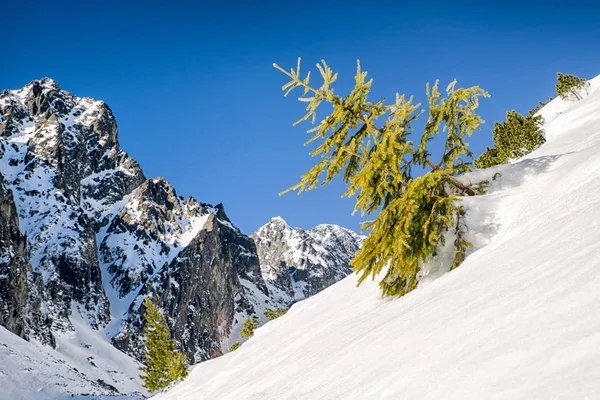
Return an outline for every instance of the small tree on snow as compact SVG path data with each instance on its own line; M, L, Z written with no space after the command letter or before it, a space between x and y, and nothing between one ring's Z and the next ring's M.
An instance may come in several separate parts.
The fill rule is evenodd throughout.
M474 165L478 168L482 169L501 164L507 163L511 160L520 158L530 153L542 145L545 141L541 127L544 121L542 117L531 112L526 116L524 116L513 110L506 113L506 120L501 123L494 123L493 135L494 147L492 148L487 147L484 153L474 161Z
M324 61L317 65L323 81L319 87L310 85L310 73L303 78L300 74L300 59L297 68L289 70L273 65L291 79L282 88L287 94L298 87L302 92L301 101L305 104L307 112L296 124L309 119L314 125L317 120L316 112L320 105L327 104L328 115L318 118L319 122L309 132L314 136L306 143L321 142L310 154L321 159L301 179L298 183L286 191L295 190L299 193L330 182L339 175L348 186L345 196L356 197L355 211L369 214L376 213L376 218L363 224L362 231L370 231L362 247L351 262L356 273L360 274L359 283L384 271L380 285L383 295L403 295L416 287L420 279L421 264L436 254L439 245L443 245L445 232L456 224L462 211L456 203L460 195L477 195L474 189L460 182L456 176L470 169L472 158L466 138L478 129L483 120L475 113L480 97L487 97L488 93L476 86L469 88L458 88L455 81L449 85L443 95L437 84L425 87L428 101L428 116L420 138L413 139L412 125L425 110L411 98L397 94L394 102L386 104L384 100L372 101L368 99L372 83L358 65L354 88L345 96L338 95L331 87L338 78ZM457 267L464 257L464 249L469 245L460 234L455 242L455 255L451 268ZM444 136L442 156L436 160L432 157L430 142Z
M264 314L269 320L273 320L287 313L288 309L289 308L277 308L275 309L265 308Z
M583 99L584 95L589 94L589 89L590 85L585 79L574 76L576 75L563 74L559 72L557 75L556 92L563 100L572 101L578 101Z
M139 369L144 373L140 376L143 382L143 386L151 392L168 387L171 383L183 380L188 374L187 361L185 355L175 349L175 342L170 336L170 332L164 317L160 312L158 308L147 296L144 300L144 305L146 309L144 316L146 323L144 330L146 354L145 365Z
M235 343L229 347L229 352L230 352L237 350L240 346L241 348L241 343L237 342Z
M254 330L259 327L259 323L257 319L252 317L248 317L244 324L241 333L240 331L240 336L244 338L248 338L253 336L254 334Z

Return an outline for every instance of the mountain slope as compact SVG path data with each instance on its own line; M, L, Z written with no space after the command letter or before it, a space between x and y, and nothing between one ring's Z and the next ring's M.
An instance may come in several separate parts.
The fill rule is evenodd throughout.
M33 81L21 89L0 91L0 297L0 325L24 339L50 346L55 357L64 357L75 364L95 367L81 379L95 376L124 393L141 391L136 362L143 359L143 296L149 296L163 310L174 337L192 364L223 354L239 337L242 324L250 315L265 323L264 308L288 307L298 296L281 297L264 279L255 241L233 226L221 204L214 206L178 195L174 187L164 178L147 178L138 163L119 147L117 123L111 110L104 102L74 95L62 89L50 78ZM337 226L321 226L295 241L297 260L318 258L318 264L298 266L298 271L314 271L314 279L294 280L308 286L301 294L302 298L313 294L350 273L347 263L357 248L356 235ZM80 394L86 384L64 385L65 394ZM6 371L7 376L17 379L23 370ZM82 337L94 338L95 346L88 346ZM118 352L113 345L130 356Z
M229 221L222 206L213 207L190 198L185 201L165 179L146 179L138 164L119 147L116 121L110 109L104 102L75 96L59 88L52 79L36 80L18 90L6 90L0 93L0 169L6 189L14 204L20 234L28 239L16 247L26 245L22 255L31 265L30 281L36 275L39 288L38 305L24 307L25 275L12 278L11 291L5 290L1 294L13 304L11 312L17 316L4 324L21 335L54 345L56 335L75 330L71 320L75 313L95 329L102 330L123 350L139 359L144 352L140 352L142 323L139 319L141 296L156 294L153 288L164 287L174 280L165 271L173 269L170 265L203 231L210 215L215 216L215 230L237 230ZM196 309L196 314L203 314L210 326L189 324L175 331L176 339L184 343L191 361L199 361L220 353L222 344L230 335L237 308L249 314L263 308L269 294L260 275L255 251L247 250L254 258L253 262L239 251L229 252L225 237L218 237L211 249L199 248L186 254L192 259L203 251L228 252L213 268L222 270L222 277L235 264L231 291L211 293L218 297L213 304L229 303L224 311L204 305ZM171 313L170 324L174 327L186 325L186 318L173 311L186 306L183 296L171 301L163 298L158 305ZM190 292L194 285L194 274L178 282L182 293ZM38 315L32 309L43 309L39 324L25 323L25 314ZM240 279L252 280L252 288L244 287ZM207 339L205 329L215 333ZM259 304L253 304L252 299L260 299ZM263 291L260 296L252 290Z
M0 398L13 400L104 399L104 396L117 400L138 400L143 398L142 394L146 392L133 377L137 375L138 365L129 357L112 346L94 330L75 322L79 329L78 333L72 332L58 338L58 351L38 343L27 342L0 326L0 386L2 390Z
M470 239L477 246L461 267L436 280L426 279L418 289L399 299L380 299L377 285L369 281L355 289L356 276L351 276L307 300L293 306L285 316L257 330L256 335L235 352L195 367L187 380L159 398L163 400L202 398L237 399L399 399L591 399L600 397L600 315L597 311L600 298L600 77L593 79L591 95L575 105L556 98L540 111L546 121L544 129L548 142L523 160L463 176L464 180L474 182L499 174L486 195L464 199ZM429 270L432 278L445 273L441 260L432 260Z

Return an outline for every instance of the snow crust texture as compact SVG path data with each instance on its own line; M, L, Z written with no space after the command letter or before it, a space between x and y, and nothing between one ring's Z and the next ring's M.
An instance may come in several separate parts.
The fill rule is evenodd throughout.
M346 276L350 271L347 264L357 247L358 237L336 226L318 227L307 233L300 230L285 231L285 245L268 242L285 250L267 259L274 260L278 257L287 265L277 274L288 275L289 286L274 285L260 261L255 240L241 233L228 218L221 204L214 206L179 196L172 185L163 178L147 178L138 163L119 147L117 124L111 109L103 101L71 95L50 78L33 81L19 90L0 91L0 323L5 328L0 335L3 341L9 332L30 341L31 346L7 337L12 352L0 353L0 364L23 351L22 356L35 353L32 346L44 345L51 356L78 370L77 374L62 374L65 378L51 389L43 385L43 373L37 381L24 379L14 387L30 390L22 393L23 398L42 398L45 390L52 396L89 393L103 394L143 393L138 379L137 362L143 358L142 299L148 295L163 310L175 338L192 363L203 361L223 354L239 337L240 326L251 315L266 323L263 309L285 307L320 290ZM4 379L21 379L22 370L2 369ZM35 371L36 358L30 355L32 365L14 364Z
M469 238L477 246L461 267L436 279L425 280L423 286L399 299L380 299L377 283L367 281L357 289L355 276L348 277L311 298L294 305L286 315L258 329L254 337L232 353L196 366L186 381L156 399L167 400L214 399L457 399L600 399L600 221L600 77L591 80L592 90L589 96L576 104L555 99L539 111L545 120L544 129L547 142L536 151L509 164L474 172L461 178L466 182L491 181L487 194L464 199Z

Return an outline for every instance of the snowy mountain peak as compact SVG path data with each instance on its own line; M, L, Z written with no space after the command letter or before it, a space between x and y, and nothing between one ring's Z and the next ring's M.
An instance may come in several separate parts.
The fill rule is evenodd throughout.
M288 224L282 217L278 216L274 217L272 217L268 222L259 228L258 227L257 233L258 233L269 230L291 230L291 228Z
M104 102L87 97L78 97L60 88L54 81L46 78L33 81L21 89L0 91L0 269L0 324L19 336L77 355L94 358L96 366L103 363L81 338L91 335L104 341L102 345L116 351L112 345L139 360L143 359L143 297L148 296L165 312L172 333L191 362L199 362L223 354L239 337L241 326L250 314L265 322L264 308L286 307L295 300L309 296L340 279L350 271L346 264L356 246L353 237L341 229L320 239L318 232L301 234L302 230L292 229L279 217L264 226L262 237L275 248L284 246L283 267L273 273L288 277L283 286L268 285L269 257L261 267L256 242L239 231L229 219L222 204L214 206L179 196L173 186L163 177L147 179L138 163L119 147L117 122L110 108ZM132 386L108 373L99 375L121 389Z
M287 222L280 216L275 216L270 219L268 223L281 223L287 225Z
M25 87L29 87L33 86L38 85L44 88L53 89L59 89L59 85L58 84L54 79L47 77L43 77L43 78L36 80L31 81L30 83L25 86Z
M33 80L23 87L19 89L15 90L9 90L5 91L12 94L16 99L23 100L29 97L37 96L41 93L46 93L50 91L59 91L60 88L56 81L48 77L45 77L41 79Z
M259 229L252 236L256 244L261 266L261 273L268 285L270 292L283 302L291 302L308 297L331 285L351 273L350 261L362 243L362 237L347 229L334 225L322 224L308 231L301 228L292 228L280 217L275 217Z

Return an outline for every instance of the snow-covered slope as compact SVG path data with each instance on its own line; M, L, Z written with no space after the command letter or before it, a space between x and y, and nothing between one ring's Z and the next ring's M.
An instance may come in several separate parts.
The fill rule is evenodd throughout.
M592 93L581 102L570 104L556 98L540 111L546 121L544 128L548 142L521 161L471 174L464 178L474 182L501 173L491 184L487 195L464 199L471 241L478 247L458 269L426 284L400 299L380 299L377 284L370 281L355 289L356 277L351 276L311 298L294 305L286 315L258 329L256 335L235 352L196 366L186 381L158 398L162 400L207 399L488 399L600 399L600 179L600 76L592 80Z
M83 323L79 328L77 333L73 332L59 336L57 350L35 343L27 342L0 326L0 399L15 400L97 399L112 398L116 400L140 400L146 392L132 376L136 375L138 366L133 360L113 347L103 337ZM70 393L79 393L75 397Z

